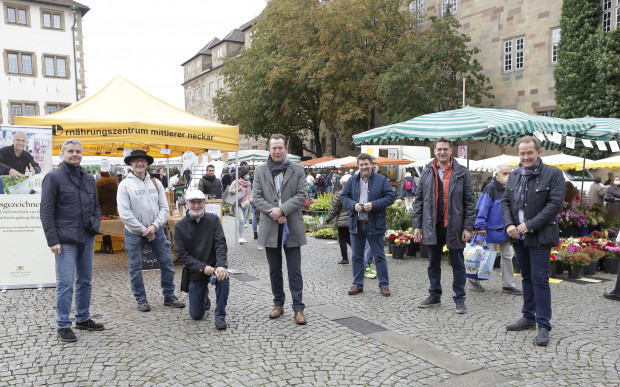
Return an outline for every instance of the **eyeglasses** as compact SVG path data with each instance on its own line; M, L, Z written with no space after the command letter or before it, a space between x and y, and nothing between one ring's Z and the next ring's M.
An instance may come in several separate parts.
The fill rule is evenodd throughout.
M132 163L148 163L147 160L143 159L136 159L132 160Z

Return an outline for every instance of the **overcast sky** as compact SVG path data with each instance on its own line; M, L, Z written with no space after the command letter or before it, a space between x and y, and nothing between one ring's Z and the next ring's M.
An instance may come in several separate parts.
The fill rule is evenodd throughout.
M221 39L231 31L258 15L265 8L266 0L82 0L76 0L91 8L83 20L83 28L87 90L85 95L90 96L104 86L117 74L122 75L137 86L158 98L179 108L184 110L183 74L182 63L189 59L215 36Z

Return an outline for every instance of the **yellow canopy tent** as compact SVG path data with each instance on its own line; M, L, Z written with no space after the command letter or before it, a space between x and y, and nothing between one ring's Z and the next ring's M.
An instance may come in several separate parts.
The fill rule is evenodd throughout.
M193 115L176 108L152 96L120 76L116 76L112 81L95 94L78 102L63 110L52 114L37 116L23 116L15 117L15 125L53 126L53 154L59 154L61 146L67 139L78 138L84 146L84 155L111 156L122 156L125 148L144 150L153 157L168 157L178 156L188 150L203 152L209 149L219 149L223 151L234 151L238 150L239 134L238 127L215 123ZM163 153L162 148L170 150L170 156Z

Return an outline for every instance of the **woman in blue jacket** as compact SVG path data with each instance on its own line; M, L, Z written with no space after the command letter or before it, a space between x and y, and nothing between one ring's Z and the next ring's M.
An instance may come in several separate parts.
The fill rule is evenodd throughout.
M480 196L476 207L477 215L475 222L475 228L480 236L486 237L487 246L490 250L494 250L498 244L501 252L502 292L518 295L523 293L515 287L513 264L512 265L513 251L509 239L504 227L503 221L501 204L505 189L512 167L507 164L501 164L497 166L493 179L491 182L485 186L483 192ZM482 292L485 290L478 280L473 279L469 279L470 284L474 290Z

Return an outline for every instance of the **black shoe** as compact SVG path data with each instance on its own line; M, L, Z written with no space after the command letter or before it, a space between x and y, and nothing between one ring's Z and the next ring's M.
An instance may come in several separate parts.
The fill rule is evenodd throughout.
M530 330L534 330L536 327L536 323L533 321L525 319L527 318L522 317L515 323L507 325L506 328L507 331L515 331Z
M95 322L91 319L81 322L76 322L76 328L78 329L92 331L101 331L105 329L103 324L97 323Z
M98 254L102 253L106 253L106 250L104 248L100 248L100 249L95 251L95 253L99 253Z
M473 290L480 292L485 292L485 288L480 284L478 280L470 279L468 277L468 281L471 286L472 286Z
M544 327L540 327L539 325L538 329L538 333L536 339L536 345L541 346L547 346L549 342L549 331Z
M137 306L138 310L143 312L147 312L151 310L150 306L146 299L142 300L140 300L137 302Z
M254 239L257 240L258 238L258 233L256 232L254 232Z
M339 264L349 264L349 260L347 259L342 259L342 260L337 263Z
M224 318L216 318L215 321L215 325L217 330L226 330L227 328L227 324Z
M466 313L467 309L464 302L460 301L461 302L456 302L456 313L458 314L462 314Z
M521 295L523 294L522 291L514 287L503 287L502 290L503 293L506 293L516 295Z
M76 342L77 338L71 328L58 328L57 333L58 331L58 336L62 342Z
M176 296L170 296L164 298L164 305L166 306L170 306L176 308L184 308L185 306L185 304L184 303L179 301Z
M615 293L611 292L612 293L606 293L606 291L603 295L604 298L612 300L620 301L620 294Z
M435 298L430 296L429 297L417 306L420 308L427 308L437 306L439 306L441 302L439 298Z

